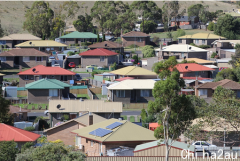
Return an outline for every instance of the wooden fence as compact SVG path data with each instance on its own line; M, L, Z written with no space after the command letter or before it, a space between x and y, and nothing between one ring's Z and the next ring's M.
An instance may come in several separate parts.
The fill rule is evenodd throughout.
M27 90L23 91L17 91L17 96L26 97L27 97Z
M101 94L102 92L102 88L89 88L90 91L94 94Z
M70 93L75 94L88 94L88 90L86 89L70 89Z
M148 105L148 103L125 103L127 104L123 104L123 109L144 109L142 108L147 109Z

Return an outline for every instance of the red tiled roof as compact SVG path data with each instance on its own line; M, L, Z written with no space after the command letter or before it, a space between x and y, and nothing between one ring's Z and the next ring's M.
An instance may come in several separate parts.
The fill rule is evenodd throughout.
M190 72L205 71L214 71L214 69L206 67L205 66L194 63L186 63L182 64L178 64L175 66L180 73L186 72ZM185 68L187 65L188 67L187 69Z
M0 56L47 56L45 57L49 56L49 55L45 53L40 51L33 48L23 48L25 49L15 48L17 49L13 49L9 51L3 52L0 54Z
M119 82L124 80L135 79L132 77L122 77L124 78L115 79L115 81L119 81Z
M147 34L142 32L136 31L132 31L127 33L123 35L121 36L123 37L149 37L151 36Z
M0 141L9 141L14 140L16 142L26 142L33 141L37 140L40 136L41 135L37 134L24 130L11 126L7 125L3 123L0 123Z
M17 75L74 75L77 74L73 72L62 68L60 67L47 67L43 65L39 65L37 66L36 66L25 71L17 73L19 74ZM33 70L34 67L36 69L34 73L32 70Z
M79 54L81 56L110 56L117 55L119 54L112 51L106 50L108 49L98 48L98 49L90 50L87 51Z
M192 80L196 80L196 77L181 77L184 79ZM213 78L207 78L197 77L198 81L199 80L211 79Z

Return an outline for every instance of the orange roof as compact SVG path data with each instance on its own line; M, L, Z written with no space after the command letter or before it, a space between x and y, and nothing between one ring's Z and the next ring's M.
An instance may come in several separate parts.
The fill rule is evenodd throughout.
M119 54L112 51L110 51L106 49L102 48L97 48L99 49L89 50L79 54L81 56L110 56L117 55Z
M178 64L175 66L180 73L186 72L190 72L205 71L214 71L214 69L206 67L205 66L194 63L185 63L181 64Z
M47 67L43 65L39 65L37 66L36 66L25 71L17 73L19 74L17 75L74 75L77 74L73 72L62 68L60 67ZM35 72L33 72L33 70L35 67Z
M115 79L115 81L119 81L119 82L124 80L135 79L132 77L122 77L124 78Z
M149 123L149 128L152 127L158 127L161 126L157 123Z
M40 136L41 135L37 134L24 130L8 125L4 124L5 123L0 123L0 141L9 141L14 140L16 142L28 142L37 140Z

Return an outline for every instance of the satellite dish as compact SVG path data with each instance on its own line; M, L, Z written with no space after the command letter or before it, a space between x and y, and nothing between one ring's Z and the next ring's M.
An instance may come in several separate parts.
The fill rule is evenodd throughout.
M57 109L60 109L61 107L61 105L59 103L57 106Z
M33 42L29 42L30 46L32 43Z
M107 47L107 44L105 44L105 47Z
M186 59L186 56L184 56L184 59Z
M109 87L110 84L109 83L105 86Z
M188 68L188 66L185 66L186 71Z
M34 72L37 70L34 68L31 70Z
M189 50L191 50L191 47L189 47Z

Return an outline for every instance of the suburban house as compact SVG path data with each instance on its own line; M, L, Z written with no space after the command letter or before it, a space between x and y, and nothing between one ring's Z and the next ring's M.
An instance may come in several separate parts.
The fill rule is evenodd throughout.
M73 130L72 133L76 135L76 146L89 156L106 156L107 154L107 150L121 146L124 146L132 148L139 144L145 143L156 140L154 136L154 132L150 130L125 120L117 119L108 119L108 120L97 123L90 126L79 129Z
M58 67L47 67L43 65L38 65L34 67L24 71L18 73L19 77L19 85L20 87L24 87L27 84L38 80L43 78L54 79L59 80L66 83L70 83L71 80L74 80L76 72L75 74L74 72Z
M134 45L141 46L150 45L150 35L147 34L142 32L134 31L130 31L132 32L129 32L125 34L123 34L121 39L123 43L124 48L125 47L127 46Z
M81 32L75 31L73 32L72 32L63 36L59 37L61 43L63 43L67 45L73 44L77 44L81 45L81 42L86 42L86 41L90 42L94 43L92 42L97 42L97 35L93 33L89 32Z
M133 152L134 154L134 156L142 156L142 157L146 156L150 157L154 156L159 157L165 157L166 153L165 144L164 142L160 140L155 140L157 141L154 141L146 143L139 145L137 145ZM169 145L171 145L171 147L169 154L169 157L180 157L185 158L185 156L189 156L188 155L187 151L189 150L189 153L191 153L194 155L189 154L190 157L194 156L195 151L195 147L196 146L183 143L184 142L175 141L171 144L171 141L169 141Z
M235 44L240 44L240 40L217 40L212 43L212 45L213 47L210 52L213 53L211 52L216 52L220 58L231 58L231 55L235 54L236 50L233 48L237 45Z
M37 65L47 65L49 55L45 53L35 49L31 48L27 49L14 49L4 52L0 53L1 67L4 68L12 68L16 67L20 65L23 67L27 68L36 66Z
M208 82L200 85L195 88L195 95L200 97L203 98L207 98L212 97L213 94L215 89L219 86L223 86L221 87L232 90L236 93L236 97L239 98L240 98L240 85L239 83L228 79L226 79L216 82Z
M79 54L81 57L81 67L84 68L87 66L92 64L103 67L104 66L105 66L109 67L111 64L118 63L118 56L119 54L115 52L107 50L108 49L101 48L97 48L99 49L89 50Z
M192 61L193 61L198 64L203 65L212 65L216 63L215 61L211 61L197 58L187 58L183 59L179 59L176 61L181 62L184 60L189 61L187 62Z
M88 46L88 48L90 48L92 50L99 48L103 48L111 51L116 52L118 51L120 53L124 53L124 49L122 45L123 44L120 44L115 42L109 41L104 41L102 42L98 42Z
M221 69L232 68L232 65L228 63L233 59L229 58L223 58L221 59L216 59L217 66L219 67L219 71L223 70Z
M9 108L10 112L9 110L9 113L13 114L14 120L14 122L26 121L29 119L27 118L29 110L22 109L22 108L10 105Z
M57 99L59 100L65 98L69 98L69 89L70 85L62 82L58 80L54 79L40 79L40 80L33 82L30 83L25 85L25 89L27 89L28 104L29 103L48 103L49 101L49 99Z
M147 69L153 71L152 67L153 67L154 64L160 61L158 57L151 57L149 58L142 58L141 61L142 68Z
M195 16L187 17L189 16L181 16L180 18L176 18L175 20L175 18L171 19L171 26L179 26L188 25L192 25L196 23L198 23L198 18ZM176 21L176 25L175 23Z
M184 59L184 57L189 58L196 58L203 59L207 60L207 53L208 51L204 49L196 47L191 45L183 44L173 44L162 48L156 49L155 50L156 52L160 52L156 55L161 59L167 59L171 56L175 56L177 60L178 59Z
M10 35L2 37L1 39L0 37L0 45L6 45L8 49L9 48L14 48L15 46L16 45L22 43L26 41L41 40L41 38L35 36L30 34L10 34Z
M148 103L149 100L154 100L154 98L152 94L152 90L156 81L151 79L130 79L116 83L112 84L108 87L108 94L110 98L110 100L114 102L133 103Z
M50 121L50 126L53 127L56 123L60 122L63 115L68 115L70 119L78 118L76 116L81 115L86 112L90 112L98 115L102 117L107 119L112 118L120 118L120 116L122 112L122 102L106 102L102 100L83 100L85 101L77 100L51 100L50 98L49 103L49 110L48 110Z
M12 141L12 140L17 143L17 146L20 150L25 143L30 142L35 142L36 144L37 139L42 135L37 134L24 130L8 125L4 124L5 123L0 123L0 129L1 133L0 141Z
M77 54L69 56L65 57L68 59L65 61L66 65L65 63L65 68L71 68L68 66L70 62L75 62L73 63L77 66L81 65L81 56Z
M48 53L48 54L53 53L57 51L62 51L67 49L67 45L51 40L35 40L33 41L28 41L21 43L17 45L15 45L15 47L20 48L33 48L43 52Z
M126 77L132 77L136 79L157 79L158 75L156 73L146 69L136 66L126 66L128 67L124 67L110 72L111 74L115 74L116 75L116 79Z
M80 116L77 116L77 118L69 120L70 121L62 122L60 125L49 128L44 131L46 133L48 142L49 141L54 141L60 139L66 145L70 145L75 146L75 134L71 133L71 131L78 129L98 123L102 121L105 121L106 119L93 113L90 113L86 112L86 113Z
M179 37L178 38L178 43L181 44L187 44L194 43L196 45L210 45L216 40L220 40L225 39L227 38L223 37L213 34L209 33L198 33L191 35L187 35Z
M181 64L177 64L175 67L180 73L180 77L184 79L188 79L191 78L196 79L196 77L207 78L212 78L212 73L214 70L214 69L206 67L205 66L194 63L185 63Z

